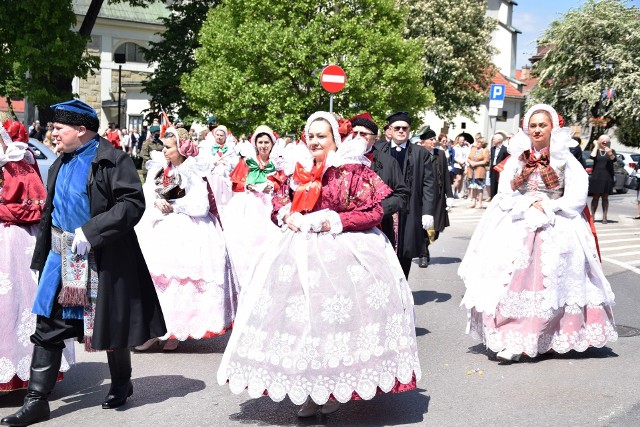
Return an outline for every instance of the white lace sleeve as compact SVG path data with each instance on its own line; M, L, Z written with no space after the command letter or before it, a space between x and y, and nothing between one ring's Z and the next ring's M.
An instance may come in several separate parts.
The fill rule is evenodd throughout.
M158 170L163 168L167 165L167 161L164 157L164 154L160 151L155 150L150 152L150 160L147 161L144 168L148 171L147 176L148 178L154 170L156 173Z
M174 200L173 205L174 212L179 213L183 213L192 217L203 217L208 215L209 211L208 191L204 180L201 174L196 167L195 159L189 158L179 168L183 185L185 190L185 196ZM192 162L188 161L195 160Z
M566 160L565 177L565 186L563 196L555 200L545 200L543 204L545 211L549 209L557 214L561 214L568 217L574 217L581 214L587 201L588 187L588 175L580 163L572 156L568 156Z

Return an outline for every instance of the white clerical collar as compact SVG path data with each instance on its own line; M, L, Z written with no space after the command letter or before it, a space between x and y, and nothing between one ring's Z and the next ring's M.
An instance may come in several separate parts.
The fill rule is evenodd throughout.
M406 141L402 144L398 145L393 139L391 142L391 148L395 148L398 151L406 149L407 143L407 141Z

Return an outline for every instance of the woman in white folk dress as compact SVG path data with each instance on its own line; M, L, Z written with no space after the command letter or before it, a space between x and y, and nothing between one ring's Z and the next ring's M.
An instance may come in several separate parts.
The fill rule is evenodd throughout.
M560 119L556 111L548 105L540 104L532 107L524 117L523 128L512 140L509 146L510 155L500 175L498 194L491 202L475 231L459 270L466 286L466 292L461 304L469 313L468 332L480 339L502 360L517 361L523 353L531 357L551 351L562 353L572 350L583 351L590 347L600 347L618 338L611 308L614 303L614 295L602 269L586 206L589 176L568 149L577 143L571 138L571 130L560 127Z
M234 194L225 209L225 217L224 230L227 246L241 286L246 284L255 263L262 255L264 249L280 230L271 222L272 196L279 188L285 177L284 173L278 170L270 158L276 139L272 129L264 125L257 127L249 142L238 143L240 160L230 176Z
M421 375L417 352L412 294L390 243L377 227L383 216L381 201L391 191L369 167L365 156L366 143L360 138L340 144L338 125L332 113L316 112L308 119L305 129L308 148L302 145L294 171L274 197L273 220L284 229L257 265L246 288L242 290L236 323L218 371L218 383L228 383L232 392L237 394L248 388L250 398L258 398L266 393L275 401L281 401L288 395L292 402L303 405L297 414L301 417L312 416L319 411L328 414L338 409L339 405L352 399L371 399L378 393L390 393L414 389Z
M136 228L141 248L153 280L165 318L168 332L163 338L151 340L135 349L141 351L163 344L163 350L176 350L179 340L208 338L223 334L231 327L235 315L238 289L237 282L227 251L222 231L216 218L211 214L207 186L203 178L207 172L207 165L198 163L195 157L198 153L197 145L190 139L187 130L171 128L166 129L163 139L164 147L162 153L155 151L147 165L149 172L143 188L147 205L145 214Z

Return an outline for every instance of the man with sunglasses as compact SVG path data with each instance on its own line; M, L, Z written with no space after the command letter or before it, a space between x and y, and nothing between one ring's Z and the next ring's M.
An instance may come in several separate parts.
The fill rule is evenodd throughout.
M378 133L378 127L373 120L369 113L365 112L349 119L352 125L353 136L363 138L367 143L368 148L365 155L371 162L371 167L387 186L388 186L394 191L382 201L382 206L384 211L384 215L381 224L382 230L394 247L396 246L394 227L393 215L398 212L405 209L409 196L409 189L405 184L399 166L395 160L389 155L380 151L377 146L376 141Z
M424 231L433 226L434 221L435 197L435 178L432 164L429 160L429 153L422 146L408 143L410 132L411 118L407 112L401 111L392 114L386 118L392 132L392 141L384 143L378 142L376 147L384 153L390 154L399 164L405 185L410 189L409 198L406 209L400 211L398 216L397 255L406 277L408 279L413 257L419 257L424 243Z

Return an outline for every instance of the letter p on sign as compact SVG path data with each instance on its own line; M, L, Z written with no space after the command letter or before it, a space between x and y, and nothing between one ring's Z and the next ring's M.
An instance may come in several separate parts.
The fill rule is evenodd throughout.
M505 96L506 88L504 84L492 84L490 88L490 93L489 100L492 101L504 101Z

